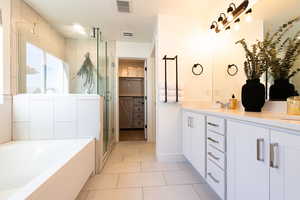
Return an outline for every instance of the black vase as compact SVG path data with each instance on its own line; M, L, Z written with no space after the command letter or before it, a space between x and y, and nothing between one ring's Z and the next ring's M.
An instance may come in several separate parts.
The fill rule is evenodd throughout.
M242 86L242 103L244 107L246 112L261 112L262 107L264 106L265 100L265 86L262 84L261 84L259 79L255 79L253 80L247 80L246 84Z
M288 97L294 96L298 96L298 94L296 90L295 92L295 87L293 84L289 83L289 80L287 79L277 79L279 80L275 80L273 85L270 88L269 92L270 96L270 100L275 101L286 101Z

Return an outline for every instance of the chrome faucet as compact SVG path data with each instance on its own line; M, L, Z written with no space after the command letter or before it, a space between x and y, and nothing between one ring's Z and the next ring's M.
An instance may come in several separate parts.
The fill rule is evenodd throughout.
M227 108L229 104L228 103L224 103L220 101L216 101L216 104L220 104L221 106L221 108Z

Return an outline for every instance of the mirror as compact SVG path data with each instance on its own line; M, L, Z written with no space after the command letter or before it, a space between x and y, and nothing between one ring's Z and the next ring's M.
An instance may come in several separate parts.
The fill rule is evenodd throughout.
M260 14L264 20L264 37L269 31L271 34L276 32L280 26L295 18L300 16L299 9L300 11L300 5L298 0L292 0L287 3L282 2L278 2L278 5L269 5L268 10L265 14ZM300 92L300 72L298 72L288 80L277 80L275 81L273 76L271 72L269 72L266 82L268 86L268 94L269 100L274 101L285 101L287 97L292 96L298 96ZM292 28L287 32L283 38L281 44L288 38L293 38L300 30L300 20L294 23ZM298 56L296 61L289 73L290 75L294 71L300 68L300 56ZM263 2L258 2L257 6L260 13L263 9L262 7L266 4ZM281 57L285 54L286 50L284 50L282 55L279 57Z

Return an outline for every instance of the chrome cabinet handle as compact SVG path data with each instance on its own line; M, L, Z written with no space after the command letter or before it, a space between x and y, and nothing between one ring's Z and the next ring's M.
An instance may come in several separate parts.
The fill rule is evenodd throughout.
M219 125L214 123L208 122L208 125L215 127L219 127Z
M212 173L208 173L208 176L216 183L220 183L220 181L213 176Z
M191 116L190 121L190 128L194 128L193 119Z
M190 125L190 117L186 118L188 119L188 128L192 127Z
M219 144L219 141L212 139L214 138L208 137L207 139L212 142L218 144Z
M278 169L279 167L279 144L277 143L272 143L274 144L270 144L270 167L273 168Z
M215 156L212 152L208 152L209 157L210 156L215 160L219 161L221 159L219 157Z
M257 147L256 146L257 150L257 160L260 161L264 162L264 139L260 138L261 139L257 139L256 145Z

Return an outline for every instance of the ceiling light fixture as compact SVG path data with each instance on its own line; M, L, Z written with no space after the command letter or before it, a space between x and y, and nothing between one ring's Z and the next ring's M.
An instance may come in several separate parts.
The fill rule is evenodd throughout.
M227 17L228 21L229 22L230 22L234 19L234 15L233 14L234 10L236 10L236 5L233 3L232 2L229 6L228 10L227 8L228 18Z
M77 23L75 23L74 25L73 23L73 28L76 32L80 34L85 35L87 34L84 27L81 25Z

